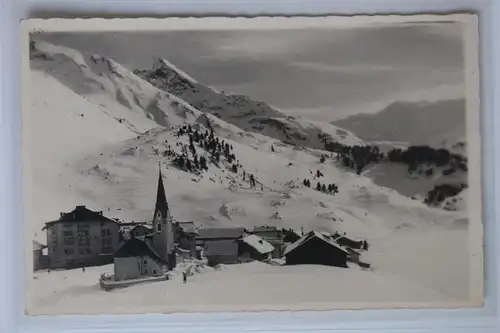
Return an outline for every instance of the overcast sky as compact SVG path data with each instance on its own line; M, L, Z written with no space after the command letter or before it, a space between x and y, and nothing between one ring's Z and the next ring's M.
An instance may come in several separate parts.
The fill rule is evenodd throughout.
M307 110L309 117L321 120L334 120L357 112L374 112L395 100L431 100L464 97L463 57L461 31L460 26L449 23L437 24L403 25L395 27L379 27L323 30L241 31L182 31L145 33L122 32L112 33L60 33L44 34L38 37L56 44L68 46L83 51L110 57L130 69L150 68L154 57L164 57L201 82L228 92L242 93L267 102L289 113L300 114Z

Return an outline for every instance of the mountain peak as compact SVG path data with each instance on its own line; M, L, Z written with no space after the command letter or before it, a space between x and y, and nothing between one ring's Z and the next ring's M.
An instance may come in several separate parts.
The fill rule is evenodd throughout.
M192 77L183 71L179 69L179 68L169 61L163 58L157 57L155 57L153 61L153 71L162 71L160 70L172 71L176 73L178 75L192 83L197 83L197 81Z

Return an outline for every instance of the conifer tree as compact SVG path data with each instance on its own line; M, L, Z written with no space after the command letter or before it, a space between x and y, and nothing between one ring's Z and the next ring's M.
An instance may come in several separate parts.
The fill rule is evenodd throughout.
M205 157L203 156L201 156L199 160L199 162L201 169L208 170L207 162Z

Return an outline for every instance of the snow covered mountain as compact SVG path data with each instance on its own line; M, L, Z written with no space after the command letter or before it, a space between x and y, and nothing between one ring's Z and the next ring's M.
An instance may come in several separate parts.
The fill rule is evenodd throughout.
M174 217L179 220L191 220L200 226L240 226L273 225L277 227L346 233L354 239L365 239L371 244L365 260L372 265L374 272L362 272L363 297L397 302L465 299L469 297L467 249L467 216L465 211L432 208L402 195L391 189L375 185L371 179L345 170L329 159L327 163L320 163L321 136L326 134L345 143L359 142L355 136L332 125L317 123L301 118L287 118L267 104L253 101L247 97L222 94L206 87L165 61L158 62L153 70L137 73L148 82L109 59L84 55L70 49L39 43L32 45L30 92L23 124L23 131L26 220L31 222L34 238L45 243L45 236L40 230L44 222L57 218L59 213L83 204L94 210L102 210L106 216L129 221L146 221L152 219L159 163L162 169L168 200ZM39 289L36 302L42 308L68 313L76 309L72 302L103 304L109 309L122 304L124 295L146 297L150 295L153 302L169 302L153 287L140 287L117 293L102 293L93 289L91 282L85 281L85 292L68 282L56 281L53 289ZM206 146L198 142L193 143L198 162L202 156L207 160L207 170L190 172L174 163L183 151L194 164L194 158L187 135L179 135L179 129L187 124L200 134L213 130L214 135L230 147L236 161L229 162L222 155L219 163L212 160ZM344 299L365 301L357 288L349 288L347 283L361 272L339 273L335 270L325 276L329 284L345 286ZM292 269L287 276L300 282L305 293L319 294L315 285L303 286L303 281L314 277L314 271L301 273ZM334 195L315 190L316 182L338 185L339 193ZM273 275L277 280L269 283L283 284L282 275ZM250 187L249 174L254 175L257 185ZM230 274L255 276L247 272L238 273L238 268ZM303 186L303 179L311 180L312 187ZM317 169L325 176L315 177ZM67 292L78 297L63 297ZM55 279L56 275L39 279ZM196 293L210 292L204 288ZM286 144L289 140L298 146ZM450 274L455 277L450 284ZM444 245L445 250L436 250Z
M213 115L244 130L258 133L286 142L311 148L324 148L324 141L335 141L347 144L356 144L362 142L355 135L346 130L337 127L331 124L325 124L287 115L264 102L256 101L245 95L237 95L220 92L197 81L187 74L181 71L165 59L157 58L154 63L152 69L137 70L133 72L158 88L179 97L199 110Z
M32 41L30 63L32 69L42 71L50 75L79 95L83 96L97 104L105 112L117 121L125 123L134 131L140 133L157 126L168 127L179 125L187 121L192 121L201 114L187 103L168 93L157 89L111 59L97 55L83 54L75 50L42 42Z
M348 117L334 122L338 126L345 128L355 133L362 139L366 141L385 141L402 142L413 145L427 145L437 148L452 148L455 144L465 143L465 99L445 100L434 102L398 102L391 104L379 112L372 114L360 114Z

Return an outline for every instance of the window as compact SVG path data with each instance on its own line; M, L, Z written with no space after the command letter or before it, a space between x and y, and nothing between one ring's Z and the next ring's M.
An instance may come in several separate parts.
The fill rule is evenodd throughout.
M157 223L157 231L160 232L162 231L162 227L160 223Z
M66 249L65 248L64 253L70 255L68 254L73 254L74 252L74 250L72 249Z
M90 244L90 239L88 238L80 238L78 242L78 245L81 246L89 246Z
M104 246L108 246L112 245L112 241L111 238L106 238L102 239L102 245Z
M101 235L104 236L109 236L111 235L111 231L108 229L102 229L101 231Z
M74 245L74 239L70 238L65 238L63 242L64 245Z
M148 274L148 270L144 270L144 274Z
M78 224L77 228L80 229L88 229L90 228L89 224Z
M77 237L80 238L84 238L89 237L89 231L87 230L78 230L77 233Z
M156 275L157 273L157 271L155 270L153 270L153 274Z
M144 260L144 261L145 266L148 262L147 260Z
M74 243L74 236L72 231L64 231L63 234L64 238L63 241L65 245L73 245Z

